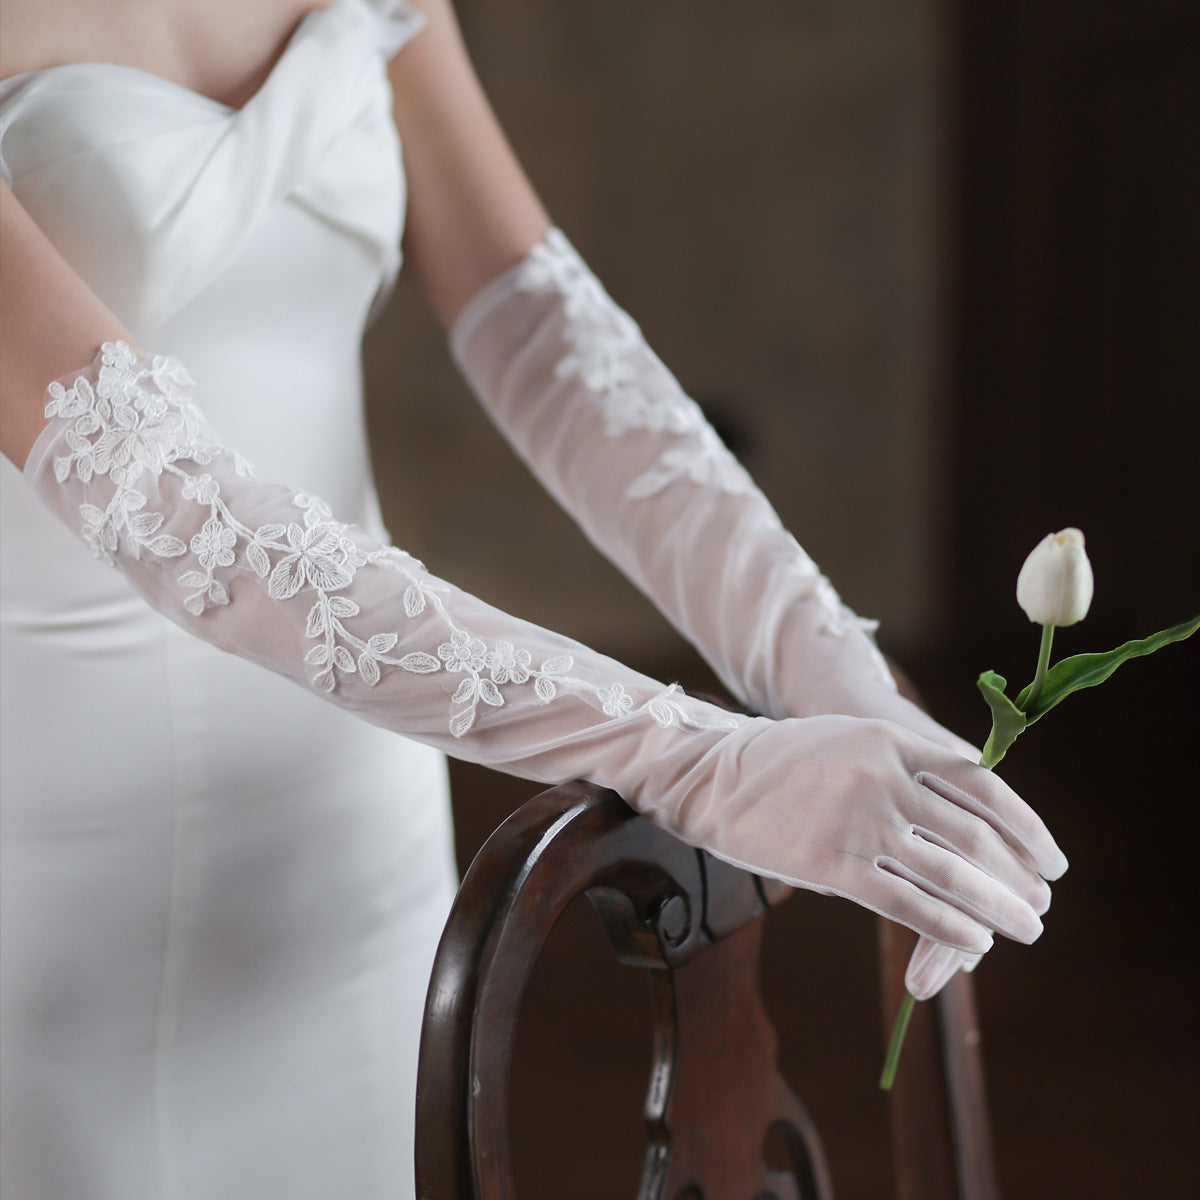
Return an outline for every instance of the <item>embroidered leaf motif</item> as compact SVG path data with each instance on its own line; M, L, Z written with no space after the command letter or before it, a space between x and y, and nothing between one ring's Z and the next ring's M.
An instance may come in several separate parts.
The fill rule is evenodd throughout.
M250 542L247 547L247 560L249 564L259 578L265 578L270 571L270 560L264 548L256 542Z
M160 558L176 557L187 552L187 546L179 539L170 535L161 535L148 543L148 549Z
M439 660L428 654L421 652L412 652L401 659L399 665L406 671L421 674L435 673L441 670L441 664Z
M323 635L328 627L325 606L318 602L309 610L305 633L307 638L317 638Z
M145 538L157 531L163 523L164 519L163 514L153 513L145 513L133 518L129 523L131 532L138 538Z
M293 571L294 559L284 559L277 564L271 574L268 586L268 593L271 598L279 600L289 599L299 591L302 581L302 573Z
M450 722L450 732L456 738L463 738L470 730L476 721L476 709L468 708L459 713L452 716Z
M423 590L419 584L414 583L405 590L404 597L404 607L406 615L411 619L419 615L426 609L426 598Z
M377 660L368 653L363 653L358 660L359 676L367 686L373 687L379 682L381 675L380 668Z

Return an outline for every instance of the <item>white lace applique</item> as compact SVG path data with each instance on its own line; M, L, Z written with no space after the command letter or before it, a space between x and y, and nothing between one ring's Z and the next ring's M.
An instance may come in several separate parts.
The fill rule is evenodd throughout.
M814 602L821 610L823 617L820 632L826 635L842 638L852 631L862 634L871 660L872 667L881 681L894 689L896 684L885 658L878 648L875 638L880 623L876 620L860 617L844 603L829 579L821 573L811 558L794 539L790 539L792 552L799 568L799 573L807 579L806 587L797 593L797 598Z
M638 707L620 684L602 687L571 675L575 664L571 654L551 655L535 668L531 652L503 639L488 643L457 623L442 597L451 587L430 575L418 560L391 546L362 546L351 527L337 521L322 500L300 492L289 499L298 519L249 527L233 512L224 495L215 465L230 460L237 478L253 475L249 463L208 436L202 415L189 396L190 378L174 359L139 360L127 344L104 344L96 386L81 374L69 388L51 383L45 416L74 422L63 437L71 453L54 459L55 477L61 485L73 475L85 484L106 475L115 487L104 509L86 502L79 507L83 536L96 555L112 564L121 549L132 558L182 559L178 583L186 610L196 616L231 603L229 583L235 576L253 574L276 602L312 596L304 635L316 643L304 656L309 682L319 691L332 692L343 677L354 676L374 688L387 667L427 676L439 672L463 676L451 698L450 732L459 739L475 725L481 705L499 708L506 704L502 688L530 687L539 702L549 704L563 691L579 696L614 719L646 715L662 727L736 729L736 720L697 720L674 697L679 691L673 686ZM394 655L402 634L390 630L361 638L348 623L361 615L360 605L346 592L360 569L368 564L397 572L403 578L402 609L410 621L433 609L450 633L433 654L420 650ZM163 529L168 515L150 510L149 491L161 493L164 478L177 480L181 499L208 511L201 527L187 542Z
M647 346L636 323L613 302L559 229L553 230L529 253L514 282L518 291L550 289L563 297L571 351L555 366L558 377L577 378L602 404L608 437L639 430L676 435L682 440L662 453L655 466L635 479L626 493L630 498L648 498L681 478L736 494L754 494L756 489L743 467L730 455L696 405Z

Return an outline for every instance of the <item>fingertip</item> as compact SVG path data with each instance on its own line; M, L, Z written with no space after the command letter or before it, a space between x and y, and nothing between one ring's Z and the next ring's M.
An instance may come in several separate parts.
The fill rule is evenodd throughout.
M924 937L919 942L909 962L905 978L906 989L918 1000L927 1000L936 994L953 976L959 968L973 970L993 943L994 939L988 936L984 947L977 953L960 950Z
M938 993L966 962L977 963L982 956L968 955L951 947L935 944L929 953L922 955L920 945L910 962L905 979L906 989L918 1000L928 1000Z
M1055 845L1053 855L1048 855L1045 867L1041 872L1045 879L1052 882L1058 880L1068 870L1069 864L1065 854Z
M1013 938L1025 944L1032 944L1039 939L1044 931L1044 925L1031 907L1030 912L1034 918L1022 923L1020 927L1014 929Z

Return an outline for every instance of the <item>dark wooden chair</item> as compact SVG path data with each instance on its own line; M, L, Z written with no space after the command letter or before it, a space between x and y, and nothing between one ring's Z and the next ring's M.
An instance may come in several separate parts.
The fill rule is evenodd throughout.
M648 1144L638 1200L829 1200L834 1195L818 1137L806 1112L777 1071L775 1038L758 991L758 961L764 914L790 891L684 845L635 814L615 793L577 782L553 788L524 805L495 831L468 870L438 951L426 1008L418 1082L416 1162L419 1200L517 1200L509 1148L509 1082L519 1009L530 971L550 931L571 900L585 892L599 913L619 960L650 973L655 1024L653 1061L645 1111ZM996 1189L984 1101L977 1022L969 977L959 975L932 1004L917 1006L892 1100L893 1149L900 1200L996 1200ZM880 921L882 1011L889 1026L902 994L904 967L915 940L907 930ZM768 1168L763 1151L767 1138L786 1148L787 1170Z

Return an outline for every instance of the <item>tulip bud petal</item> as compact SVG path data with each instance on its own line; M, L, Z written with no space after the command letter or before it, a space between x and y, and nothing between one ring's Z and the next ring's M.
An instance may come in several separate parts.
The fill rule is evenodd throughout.
M1023 564L1017 580L1017 600L1031 621L1040 625L1067 626L1077 623L1087 614L1093 595L1093 572L1084 547L1084 537L1079 529L1068 528L1048 535L1035 547Z

